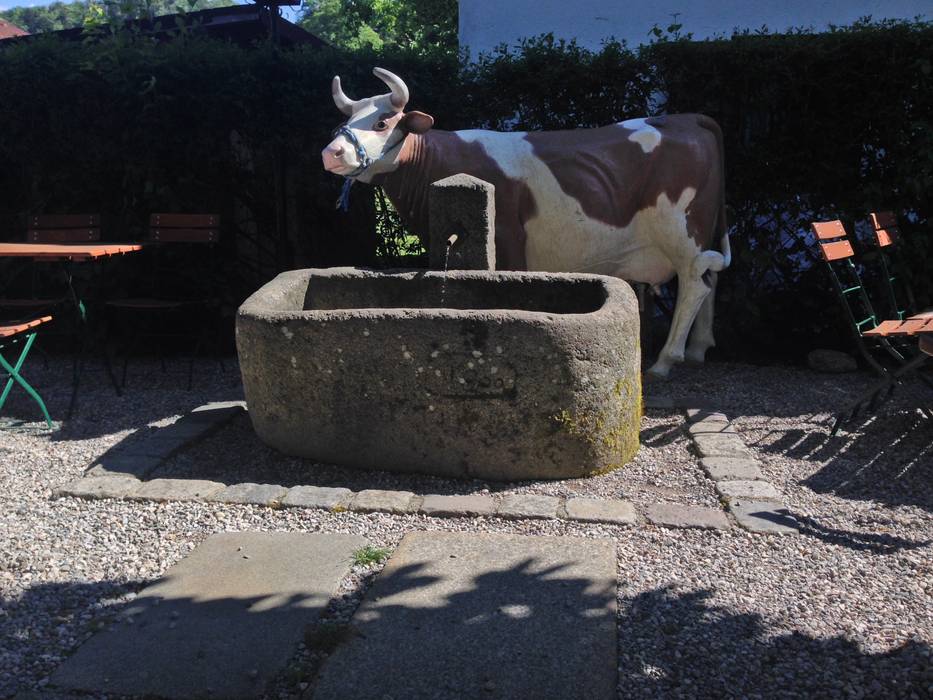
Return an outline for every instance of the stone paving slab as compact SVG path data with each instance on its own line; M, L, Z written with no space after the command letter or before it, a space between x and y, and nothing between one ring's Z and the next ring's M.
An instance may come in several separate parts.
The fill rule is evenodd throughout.
M795 534L799 532L796 521L790 514L786 506L773 502L738 499L729 503L729 509L740 525L751 532L766 534Z
M557 517L560 504L560 499L556 497L531 494L511 494L503 497L497 513L500 517L517 519L530 518L544 519Z
M720 457L708 457L700 460L700 466L713 481L732 480L765 480L758 461L750 458Z
M122 499L134 492L139 488L141 482L133 476L121 475L105 475L103 476L87 476L76 480L54 490L53 497L67 496L92 499L103 499L107 498Z
M287 492L286 488L279 485L261 484L247 482L228 486L218 493L210 495L207 500L224 503L250 504L271 506L280 504Z
M158 467L163 461L162 457L134 455L111 450L104 454L93 463L87 473L91 476L133 476L137 478L144 478Z
M735 434L736 430L732 424L728 422L707 420L706 419L689 424L688 431L692 436L703 434Z
M413 492L405 491L395 491L370 489L359 492L350 503L350 509L363 512L386 512L398 514L405 514L417 511L418 503Z
M715 482L715 487L720 496L729 500L741 498L760 501L765 500L780 500L783 496L773 485L766 481L756 480L724 480Z
M691 423L706 420L716 422L729 422L728 417L723 413L709 409L703 408L690 408L686 410L687 421Z
M122 621L92 637L51 676L52 686L95 693L174 698L249 698L261 695L266 683L285 666L302 640L306 627L315 621L348 573L353 552L366 544L364 539L353 535L249 532L215 534L167 572L166 576L142 592L124 612L133 622Z
M566 503L565 507L568 519L584 522L591 522L630 525L636 524L637 520L636 512L633 504L627 501L584 498L569 498Z
M310 507L338 511L347 510L354 494L351 490L344 488L321 487L301 485L292 487L280 504L289 507Z
M226 488L224 483L214 481L193 479L176 479L158 478L144 483L130 496L134 499L151 500L159 502L178 501L191 501L204 500Z
M194 408L186 417L191 420L197 420L211 422L222 422L230 419L237 415L241 414L246 408L245 401L239 400L232 401L210 402Z
M430 494L425 496L419 511L425 515L443 517L492 516L496 514L497 504L494 498L484 495L442 495Z
M378 577L351 622L356 633L326 661L310 696L315 700L362 698L424 699L483 698L510 700L545 698L600 700L616 699L617 663L616 616L616 545L607 540L468 533L422 532L407 534Z
M692 436L694 443L701 457L749 457L749 451L738 434L700 434Z
M656 525L670 527L685 528L728 529L730 525L729 519L723 511L715 508L663 503L650 505L645 513L649 521Z

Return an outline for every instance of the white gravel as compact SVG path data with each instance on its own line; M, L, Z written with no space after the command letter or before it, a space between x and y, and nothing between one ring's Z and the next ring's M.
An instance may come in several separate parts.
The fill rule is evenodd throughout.
M904 404L888 404L884 416L826 444L830 409L842 398L836 387L853 389L869 380L865 376L827 377L798 369L721 365L678 371L666 389L704 397L730 416L793 512L804 515L804 534L798 537L751 535L735 528L727 532L640 527L632 529L554 521L506 521L495 519L447 519L211 504L49 500L52 488L81 475L88 462L136 428L172 417L206 401L239 397L238 377L205 363L194 391L183 391L183 374L163 376L154 365L136 369L128 396L116 398L104 381L88 381L79 417L62 432L44 432L34 424L0 432L0 697L43 688L49 673L85 639L119 611L120 605L211 533L226 530L295 530L357 533L379 546L394 546L407 531L418 529L472 530L614 538L619 550L620 697L926 697L933 695L933 458L933 421L922 420ZM652 412L646 418L643 438L656 443L630 468L631 484L621 471L612 486L628 497L641 493L663 496L638 485L675 488L684 502L709 503L707 487L678 470L695 470L676 412ZM60 416L65 400L68 364L55 362L47 372L37 363L29 374ZM15 392L3 416L32 417L37 415L29 400ZM522 485L531 490L555 485Z

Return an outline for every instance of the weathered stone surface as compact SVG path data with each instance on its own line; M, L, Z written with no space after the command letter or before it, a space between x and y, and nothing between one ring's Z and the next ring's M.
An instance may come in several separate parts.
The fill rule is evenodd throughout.
M428 191L429 217L429 266L436 270L449 269L494 270L496 266L495 227L495 188L493 184L461 172L431 184ZM448 245L452 234L457 237L453 245Z
M763 500L780 500L783 496L770 482L759 480L722 480L716 482L715 487L718 493L724 498L729 500L736 499Z
M691 435L712 434L735 434L736 430L732 424L728 422L716 421L706 419L689 424L688 431Z
M687 420L692 423L705 420L716 422L729 422L728 417L723 413L705 408L687 408L686 413Z
M764 477L760 469L760 464L756 460L749 458L723 457L709 457L700 460L700 465L711 479L716 481L727 480L763 480Z
M715 508L665 503L651 504L646 511L646 516L653 524L667 527L688 528L729 529L730 523L724 512Z
M139 479L145 478L164 461L162 457L154 456L133 455L110 450L95 461L87 472L88 476L133 476Z
M749 457L749 452L741 438L736 434L723 433L725 434L700 434L692 437L697 450L701 457Z
M526 700L533 698L604 700L616 699L617 663L616 616L616 558L614 542L606 540L520 536L499 534L423 532L407 534L375 582L351 622L356 633L325 662L313 695L315 700L358 698L389 698L411 700L443 698L495 698L499 700Z
M363 512L385 512L401 514L413 512L417 509L418 504L415 496L412 492L404 491L374 490L365 490L356 494L350 504L350 509Z
M809 368L822 373L844 373L857 371L858 367L856 359L846 353L835 350L827 349L816 349L807 354L807 363Z
M797 523L785 506L774 502L737 499L730 502L729 509L740 525L751 532L771 534L798 534Z
M120 499L125 498L139 487L141 482L134 477L123 475L108 475L104 476L87 476L69 483L53 491L53 497L71 496L80 498L97 499L103 499L107 498Z
M309 507L333 510L347 510L354 494L351 490L344 488L318 487L302 485L291 488L281 502L282 506L297 507Z
M499 480L576 477L627 463L638 450L641 385L637 305L631 288L619 279L593 275L475 271L386 273L344 268L286 271L255 293L240 308L236 325L239 359L251 422L260 439L284 453L364 468Z
M131 436L111 449L112 452L130 457L137 456L146 457L163 461L169 457L184 446L185 441L175 436L160 437L153 431L151 435Z
M634 505L628 501L585 498L571 498L566 501L566 511L568 519L585 522L596 522L627 525L633 525L638 521Z
M159 478L144 483L132 494L132 498L137 499L150 500L162 502L171 501L189 501L204 500L218 493L226 487L223 483L205 480L187 479L169 479Z
M503 497L497 512L500 517L507 518L556 518L558 509L560 505L560 499L556 497L532 494L511 494Z
M425 495L422 504L419 509L421 513L431 516L491 516L496 514L497 504L493 497L482 495Z
M246 401L236 400L234 401L210 402L194 408L190 413L185 416L187 419L210 422L224 422L241 413L246 409Z
M229 503L265 505L279 505L288 490L279 485L257 484L248 482L231 485L219 492L210 496L207 500L218 502Z
M52 675L51 683L57 687L103 694L180 698L249 698L261 695L267 682L284 668L302 639L307 625L315 621L349 570L353 552L366 544L362 538L351 535L247 532L214 534L156 583L143 590L124 612L125 620L91 638Z

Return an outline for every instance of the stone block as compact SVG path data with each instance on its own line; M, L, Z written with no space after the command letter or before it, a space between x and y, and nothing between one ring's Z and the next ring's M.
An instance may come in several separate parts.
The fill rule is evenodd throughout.
M717 422L729 422L728 418L724 413L705 408L689 408L685 411L688 422L692 423L705 420Z
M179 501L195 501L204 500L218 493L226 487L223 483L206 480L159 478L143 483L132 495L132 499L149 500L160 502Z
M560 537L534 537L481 533L416 532L406 535L368 592L352 620L353 635L337 647L324 664L313 691L314 700L362 698L403 700L454 699L525 700L551 698L566 700L614 700L617 696L617 567L615 543L609 540Z
M293 507L308 507L338 511L347 510L354 494L351 490L344 488L321 487L302 485L291 488L281 503L282 506Z
M232 484L219 492L210 496L208 500L216 502L226 503L249 504L271 506L279 506L288 489L278 485L248 483Z
M689 434L694 436L704 434L735 434L736 430L732 424L727 422L708 420L706 419L689 424L688 429Z
M405 514L414 512L417 508L416 496L411 492L405 491L373 490L360 491L352 500L349 509L362 512L386 512L398 514Z
M759 462L750 458L724 457L708 457L700 460L700 465L709 477L715 481L728 480L765 480L761 471Z
M591 522L624 525L634 525L637 521L637 516L633 504L627 501L613 499L569 498L565 507L568 519L583 522Z
M701 434L692 436L697 450L701 457L748 457L750 453L741 438L736 434L723 433L725 434Z
M110 450L95 461L86 473L90 476L132 476L142 480L164 462L163 458L159 456L149 456L129 454L115 450Z
M716 508L665 503L651 504L647 509L646 516L651 523L662 526L680 528L728 529L730 525L729 521L724 512Z
M314 624L350 569L353 552L367 543L361 537L338 534L242 532L213 534L184 559L170 568L157 582L143 589L122 614L122 620L87 640L51 677L52 687L86 691L95 697L118 696L173 698L253 698L262 696L269 681L283 673L310 624Z
M797 522L786 507L774 502L737 499L730 502L729 509L740 525L751 532L766 534L795 534L799 532Z
M467 517L474 516L494 516L498 505L493 497L485 495L437 495L431 494L425 496L418 511L429 516Z
M758 480L723 480L716 482L715 487L720 496L728 500L739 499L745 499L758 501L767 500L780 500L783 496L772 484L766 481Z
M560 505L560 499L556 497L532 494L510 494L503 497L497 512L498 517L517 519L522 519L526 518L541 519L556 518L558 509Z
M460 173L430 184L428 194L430 239L428 246L430 267L438 270L451 269L496 270L495 225L495 188L493 184L466 174ZM457 236L453 244L449 245L450 236Z
M87 476L53 490L53 497L67 496L90 499L124 499L139 487L141 482L134 477L123 475L107 475L105 476Z

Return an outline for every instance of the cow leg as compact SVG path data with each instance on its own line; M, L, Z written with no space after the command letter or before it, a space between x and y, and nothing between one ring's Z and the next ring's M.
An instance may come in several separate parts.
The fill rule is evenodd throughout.
M693 325L689 338L689 342L686 352L686 361L703 364L706 352L710 347L715 347L715 340L713 334L714 303L717 279L717 272L710 271L707 276L709 282L710 292L703 301Z
M687 268L678 271L678 292L670 332L657 360L648 371L649 375L662 378L667 377L673 365L684 360L686 341L692 325L701 307L711 290L707 280L710 276L706 273L716 261L712 256L717 256L721 261L721 255L707 251L695 257Z

